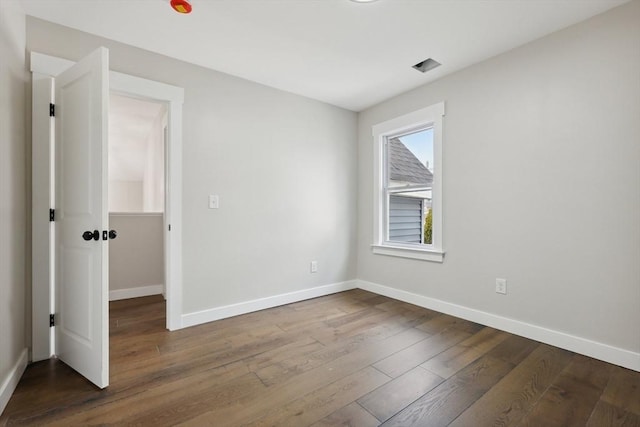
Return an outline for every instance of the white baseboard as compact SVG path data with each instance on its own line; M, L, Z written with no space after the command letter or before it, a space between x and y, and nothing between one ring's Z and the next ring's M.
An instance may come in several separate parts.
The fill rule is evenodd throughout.
M561 348L634 370L640 372L640 353L634 352L536 325L436 299L358 279L347 281L240 303L184 314L181 319L182 327L188 327L282 305L353 289L358 288L450 315L461 318Z
M450 315L464 319L558 347L637 371L640 371L640 354L627 350L539 326L459 305L366 281L356 280L358 288Z
M158 285L151 285L132 288L112 290L109 291L109 300L111 301L134 298L146 296L164 294L164 285L160 284Z
M356 288L356 281L352 280L288 293L224 306L223 306L182 315L182 327L188 327L226 318L248 313L265 309L340 292Z
M10 399L15 389L27 366L28 358L28 349L24 348L18 359L6 377L2 381L0 388L0 414L2 414Z

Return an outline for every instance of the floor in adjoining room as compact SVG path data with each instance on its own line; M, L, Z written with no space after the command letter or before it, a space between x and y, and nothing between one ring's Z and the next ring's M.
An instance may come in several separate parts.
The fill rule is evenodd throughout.
M30 364L0 420L0 425L147 425L238 426L245 425L286 426L500 426L640 426L640 373L487 327L360 290L352 290L172 332L165 330L164 301L160 295L110 303L110 387L100 391L57 359Z

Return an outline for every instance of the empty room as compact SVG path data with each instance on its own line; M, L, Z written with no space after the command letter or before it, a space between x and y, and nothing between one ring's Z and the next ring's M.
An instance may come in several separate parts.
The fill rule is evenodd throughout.
M640 426L640 0L0 0L0 425L371 426Z

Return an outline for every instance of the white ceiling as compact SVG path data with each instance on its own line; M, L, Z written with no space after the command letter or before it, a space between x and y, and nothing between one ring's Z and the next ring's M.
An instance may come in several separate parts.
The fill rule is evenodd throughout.
M109 181L142 181L146 166L149 137L155 120L164 114L164 104L155 103L118 95L112 93L110 97L109 114L109 148L108 153Z
M360 111L388 98L603 12L629 0L381 0L371 3L357 3L346 0L191 0L193 11L189 16L173 12L166 0L21 0L27 14L179 59L356 111ZM442 66L423 75L410 66L430 57L440 62Z

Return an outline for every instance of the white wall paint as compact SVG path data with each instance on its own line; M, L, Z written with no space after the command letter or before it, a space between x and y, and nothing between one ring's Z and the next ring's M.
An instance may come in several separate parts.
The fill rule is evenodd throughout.
M111 69L185 88L183 162L183 224L171 224L183 227L184 287L183 313L188 313L355 279L356 203L356 115L352 112L100 38L28 17L27 24L27 44L29 50L76 60L98 46L109 47ZM207 209L208 194L219 194L221 209ZM315 275L308 272L310 260L318 260L319 270Z
M163 227L163 214L109 214L110 229L117 230L117 237L109 242L109 291L143 287L164 284L164 248L162 231Z
M12 1L0 1L0 194L0 267L0 414L4 408L26 364L26 338L28 331L26 327L25 302L28 283L26 273L27 232L27 205L28 195L26 177L27 151L26 146L25 104L27 96L26 84L27 80L25 54L25 16L19 5Z
M164 129L167 124L167 116L163 108L162 112L154 121L150 133L147 139L147 152L143 183L143 212L164 212L164 207L165 178L164 169L165 164L164 149Z
M127 181L109 180L109 189L108 193L109 212L143 212L143 181Z
M110 180L131 181L143 180L144 173L146 166L146 159L149 136L152 132L154 123L165 114L166 108L164 104L122 95L112 89L109 99L109 176Z
M119 95L112 93L110 98L109 133L109 212L162 212L164 208L164 188L165 184L164 169L164 128L167 124L167 114L165 105Z
M640 352L640 90L640 2L636 1L420 88L394 98L361 113L359 124L359 201L358 277L364 280L489 313L635 352ZM371 129L372 125L440 101L446 101L447 113L444 119L444 264L438 264L371 254L372 233L373 145ZM495 277L508 278L508 295L494 293Z

